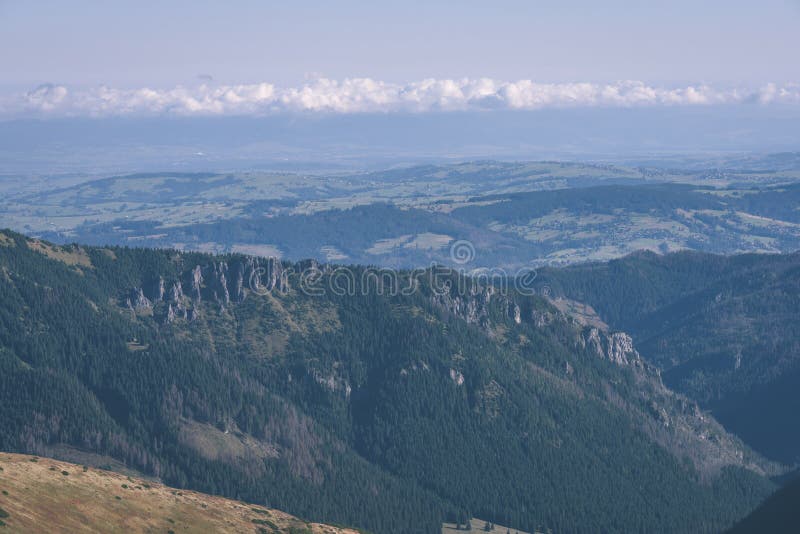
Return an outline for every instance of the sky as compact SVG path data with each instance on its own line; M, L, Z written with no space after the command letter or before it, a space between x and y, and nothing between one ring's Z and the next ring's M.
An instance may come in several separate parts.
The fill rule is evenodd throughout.
M132 142L125 125L142 119L134 137L137 143L163 127L150 120L293 117L302 122L325 116L327 137L316 147L321 155L331 152L341 139L354 139L367 152L372 149L359 132L368 123L378 134L402 124L413 138L411 123L463 141L446 149L447 154L495 154L525 143L535 149L516 150L515 154L549 154L551 149L622 151L641 146L645 149L794 148L800 143L800 70L796 57L800 44L800 0L722 1L523 0L329 1L108 1L0 0L0 118L9 140L22 139L28 148L18 148L13 157L25 162L35 148L56 162L51 152L92 127L100 140L113 131L122 146ZM55 128L64 135L45 149L26 121L94 121ZM543 124L558 124L562 116L572 127L551 148ZM253 122L253 138L241 139L242 146L278 142ZM329 116L384 114L386 120L347 122ZM209 152L214 144L191 141L185 150ZM466 133L459 113L477 114ZM280 124L307 133L306 124L276 121ZM505 125L526 142L500 135ZM410 114L434 118L409 122L399 117ZM622 120L631 126L624 132L615 126ZM427 140L408 151L425 151ZM391 134L382 148L391 152Z
M96 1L0 0L0 85L10 88L31 88L46 83L73 86L149 87L166 88L212 80L224 84L250 84L267 82L281 86L297 86L312 78L366 78L402 84L425 79L488 78L507 81L528 80L539 82L610 82L633 79L660 86L712 83L724 86L779 84L800 81L795 52L800 49L800 0L657 1L444 1L438 0L391 2L363 1L244 1L216 2L192 0L110 2Z

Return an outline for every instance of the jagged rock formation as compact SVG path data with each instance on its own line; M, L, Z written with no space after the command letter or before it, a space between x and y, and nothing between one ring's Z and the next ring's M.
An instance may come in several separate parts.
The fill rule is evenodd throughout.
M639 354L633 346L633 340L629 335L623 332L616 332L609 335L606 355L609 360L619 365L629 365L635 362L640 362L640 358Z
M284 293L289 290L288 273L281 262L275 258L265 258L248 257L238 262L235 269L236 275L233 290L233 300L240 302L245 299L248 291L260 294L275 292Z
M287 273L286 273L280 260L273 258L269 258L263 261L264 278L267 291L271 291L276 290L284 293L288 287ZM257 259L257 263L261 262Z
M463 374L459 371L451 368L449 372L449 375L451 379L456 385L460 386L464 384L465 378Z
M152 309L152 304L150 300L146 297L142 288L134 288L132 295L132 299L129 300L132 304L132 308L136 311L142 311Z
M166 323L171 323L175 321L176 317L175 311L171 303L168 305L168 309L167 314L165 320Z
M234 298L236 302L240 302L244 301L245 297L245 267L243 263L239 263L236 270L236 276L234 284Z
M197 265L193 270L191 274L191 285L193 293L193 297L198 303L201 299L201 292L203 281L202 270L200 265Z
M219 313L224 313L231 305L243 302L249 292L266 293L274 291L285 292L289 289L288 272L279 260L249 257L239 259L213 262L207 265L197 265L182 276L188 286L189 299L184 292L184 285L178 280L170 284L161 277L149 285L153 289L148 293L139 288L134 288L125 303L126 307L134 312L152 309L157 306L159 310L155 313L162 318L165 325L180 319L191 321L200 316L202 303L211 302L217 304Z
M165 284L163 277L159 277L157 284L156 290L156 294L154 297L154 302L162 302L164 299L166 293Z
M184 296L181 284L179 282L175 282L172 287L171 292L172 303L178 304L182 302L184 298Z
M324 373L316 369L311 369L310 374L314 381L332 392L341 392L345 398L349 398L352 392L352 387L349 381L345 378L338 376L335 369L329 374Z
M217 273L217 278L221 291L223 303L226 305L230 304L230 296L227 283L225 272L227 272L227 265L224 261L219 264L219 269ZM216 270L216 263L215 265L215 272Z
M602 331L595 327L590 327L582 332L581 339L581 344L600 357L604 358L618 365L625 366L632 365L639 366L643 366L643 362L639 353L635 348L631 336L623 332L618 332L610 333L606 331Z
M487 325L489 317L489 308L496 289L492 286L480 286L476 284L471 286L465 294L453 290L452 286L447 285L431 297L431 303L447 312L461 318L469 324Z
M556 317L555 313L548 310L544 310L534 309L531 313L531 318L534 324L537 328L541 328L545 327L550 324L554 321Z

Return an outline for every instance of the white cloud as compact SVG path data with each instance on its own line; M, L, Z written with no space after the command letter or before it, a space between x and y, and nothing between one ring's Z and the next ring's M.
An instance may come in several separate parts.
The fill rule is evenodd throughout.
M24 101L25 107L35 109L45 112L57 110L64 102L69 95L68 91L65 87L49 84L38 86L35 90L29 92L24 95Z
M528 110L547 108L597 107L692 106L746 103L773 104L800 104L800 84L775 85L770 83L757 90L718 88L703 84L683 87L656 87L636 80L604 84L582 82L566 83L539 83L529 80L510 82L487 79L430 79L404 84L391 83L365 78L356 78L339 81L321 78L298 87L280 88L268 83L240 85L201 85L193 87L121 89L106 87L75 89L53 84L43 85L27 93L0 97L0 116L86 116L90 117L156 115L192 116L199 115L261 115L285 112L361 113L366 112L417 112L495 109Z

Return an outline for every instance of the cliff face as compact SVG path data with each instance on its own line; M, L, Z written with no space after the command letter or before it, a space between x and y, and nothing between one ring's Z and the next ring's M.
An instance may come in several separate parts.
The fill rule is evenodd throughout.
M659 371L642 356L628 333L611 330L603 323L585 312L586 308L574 302L567 308L560 302L459 278L437 289L421 287L433 309L478 329L494 340L509 344L508 338L533 335L562 336L561 340L577 358L597 359L624 370L634 379L635 387L622 393L612 379L604 381L601 389L604 401L628 411L642 431L679 459L689 458L704 477L714 477L727 465L741 466L762 474L775 471L778 467L757 457L694 402L670 390L663 384ZM277 260L246 257L196 265L171 284L171 299L161 302L163 280L150 284L154 292L149 297L139 288L133 288L132 310L153 313L164 323L196 320L209 305L218 313L232 312L250 296L299 294L298 273L311 268L321 276L332 273L332 268L317 264L288 266ZM351 381L333 366L323 369L314 363L307 370L313 381L348 400L353 390ZM442 371L459 387L470 377L462 362L456 359L452 366ZM575 369L581 362L566 360L561 367L566 381L579 382L580 378ZM530 346L521 345L514 348L523 352L533 350ZM234 280L231 292L228 285L229 275ZM184 297L184 288L192 298ZM570 313L579 308L581 313ZM286 321L297 321L287 316Z
M584 330L581 335L581 341L583 345L600 357L607 359L613 363L623 366L632 365L643 366L641 358L638 352L634 347L632 338L627 334L623 332L618 332L610 333L591 326L588 330Z
M671 388L696 401L750 446L769 457L792 465L800 459L800 427L786 422L795 420L800 400L797 385L800 379L800 254L752 254L720 256L685 251L666 255L639 253L614 261L561 269L541 269L536 282L550 289L558 301L579 300L598 312L611 328L629 333L636 342L639 352L660 369L665 383Z
M740 439L726 431L710 414L701 410L697 403L667 388L662 380L660 371L638 351L631 336L627 332L611 331L594 313L590 307L573 301L565 309L563 301L533 299L510 292L499 292L496 288L475 286L460 296L445 292L430 298L433 304L471 324L477 325L492 335L496 334L498 324L505 323L510 330L531 328L545 333L556 325L567 328L572 334L572 349L583 357L600 359L628 371L634 379L635 387L622 396L611 380L603 386L605 400L628 411L643 431L678 459L690 459L703 478L713 478L726 466L741 466L761 474L774 474L781 470L779 466L760 457L743 444ZM567 379L574 379L574 365L567 360L564 364L564 373ZM465 377L456 369L451 369L450 375L454 382L463 383ZM580 313L569 313L578 308Z
M191 321L197 318L201 312L204 303L212 303L223 313L228 306L243 302L249 294L263 294L275 292L285 292L288 288L288 274L281 262L273 258L238 257L232 260L216 261L201 265L196 265L186 273L178 276L173 280L166 280L161 276L141 287L135 287L124 300L126 308L137 314L154 313L163 323L171 323L177 320Z

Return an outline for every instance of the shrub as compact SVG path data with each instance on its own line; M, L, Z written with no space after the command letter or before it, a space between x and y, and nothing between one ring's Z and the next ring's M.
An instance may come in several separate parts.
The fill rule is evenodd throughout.
M268 526L272 529L276 531L280 529L272 522L268 520L264 519L259 519L255 518L257 519L251 519L252 523L259 525L264 525Z

